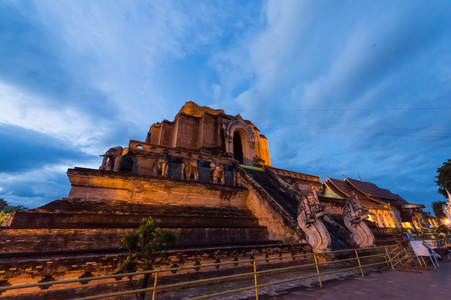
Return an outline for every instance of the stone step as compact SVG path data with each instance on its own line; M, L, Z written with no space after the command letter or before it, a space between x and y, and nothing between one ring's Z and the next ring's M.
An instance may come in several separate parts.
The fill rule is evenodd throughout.
M298 200L285 189L280 183L273 179L270 175L263 171L256 170L250 169L243 169L275 200L295 221L297 217L297 210Z
M220 207L178 205L170 205L148 204L140 202L120 201L81 199L66 199L54 201L48 204L35 209L30 210L27 212L46 212L50 213L59 212L64 212L75 213L80 212L87 213L89 212L99 214L105 213L112 214L124 214L125 211L128 214L146 214L150 215L154 214L177 215L190 215L197 214L212 215L210 214L219 215L250 217L253 216L249 209L228 206Z
M193 212L188 210L182 213L178 213L170 210L166 213L157 212L150 214L143 213L137 214L85 213L66 213L28 212L16 212L10 224L9 228L23 229L66 228L137 228L142 220L150 216L154 219L159 219L161 222L159 226L167 228L236 228L259 227L258 223L258 219L249 214L245 213L236 214L225 211L212 211L208 210L203 212L197 211Z
M119 249L120 245L120 237L122 234L132 232L132 229L105 228L77 229L24 229L0 228L0 244L3 253L40 252L68 251L110 249ZM261 226L259 227L235 228L163 228L179 233L179 238L175 246L180 247L201 247L220 245L234 245L265 242L268 242L268 233L266 227Z
M9 228L35 229L44 228L137 228L142 219L150 217L161 220L160 226L168 228L235 228L258 227L258 219L246 208L242 209L230 206L220 207L185 206L175 205L162 205L117 201L81 199L64 199L54 201L41 207L24 212L16 212L10 223Z

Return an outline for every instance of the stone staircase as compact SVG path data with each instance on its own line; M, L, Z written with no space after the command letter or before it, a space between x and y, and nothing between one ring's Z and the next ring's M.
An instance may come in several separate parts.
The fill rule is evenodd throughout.
M267 227L259 225L257 217L253 216L250 210L233 207L210 207L129 203L122 201L108 201L73 199L64 199L52 202L39 208L22 213L15 213L8 227L1 229L0 241L4 246L4 253L34 251L39 248L45 251L58 251L98 249L119 249L119 238L122 233L129 232L138 227L142 219L149 217L162 220L159 227L181 233L177 246L182 247L191 247L239 245L265 243L269 241Z
M273 178L266 172L252 169L244 169L278 204L279 204L294 221L296 221L297 213L298 199L297 199L287 191L284 188L280 183Z

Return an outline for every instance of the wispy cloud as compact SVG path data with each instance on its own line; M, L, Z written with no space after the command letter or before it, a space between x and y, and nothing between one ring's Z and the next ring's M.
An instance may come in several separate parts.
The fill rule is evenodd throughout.
M240 114L254 122L269 139L272 163L276 166L319 175L356 177L357 172L364 178L399 193L410 201L436 201L433 180L435 170L449 155L451 148L449 142L451 122L447 108L451 94L450 20L447 13L451 7L447 2L410 1L344 2L318 1L238 1L85 1L68 2L54 1L26 2L0 2L0 44L5 46L0 48L0 145L11 161L1 160L0 175L0 197L37 204L66 196L68 187L65 170L72 165L97 167L98 155L115 145L126 146L130 139L143 140L150 125L164 119L172 119L186 100L225 109L228 114ZM13 145L24 151L15 153L6 145Z
M451 122L448 117L450 109L421 110L417 108L449 108L450 87L448 62L451 58L449 51L451 22L446 13L450 9L449 4L421 2L361 2L350 5L320 1L268 1L265 7L266 22L261 31L242 39L241 47L217 55L228 58L222 60L223 64L246 76L246 81L253 83L235 98L235 103L241 107L241 113L256 123L269 138L272 162L279 166L320 175L325 172L330 176L341 177L341 172L356 178L358 172L366 179L400 192L411 201L427 202L436 200L433 179L436 168L451 150L451 145L445 141L450 137ZM241 65L232 64L237 61L246 61Z

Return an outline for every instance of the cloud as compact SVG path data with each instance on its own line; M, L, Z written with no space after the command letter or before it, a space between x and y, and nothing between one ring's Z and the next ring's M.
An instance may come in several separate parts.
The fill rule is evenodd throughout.
M210 3L200 3L194 6L190 2L146 1L135 2L123 1L72 2L44 1L38 3L12 2L3 1L0 5L0 43L5 46L0 48L0 115L2 175L1 192L15 201L37 202L46 201L39 191L39 186L46 189L45 195L49 196L56 191L67 191L60 182L67 182L63 170L76 164L98 166L89 159L111 147L119 145L127 146L130 139L143 140L150 125L165 118L172 119L187 97L199 97L211 103L210 92L206 96L199 92L202 80L208 85L217 84L212 67L199 65L213 51L221 48L218 42L232 40L235 33L250 22L243 18L236 23L236 14L229 1ZM240 16L251 16L253 5L247 3L241 10ZM54 188L42 180L36 181L35 176L56 183ZM214 92L220 97L221 89L218 85ZM14 176L16 184L9 181ZM49 176L57 176L54 182ZM224 26L230 21L230 27Z
M49 164L56 164L65 161L82 161L92 157L76 148L73 148L71 144L58 139L54 137L16 126L4 125L0 127L0 140L2 140L0 162L0 172L14 173L40 168Z
M450 144L445 142L450 136L451 123L448 117L450 109L436 109L422 110L418 108L449 108L450 84L450 72L447 66L451 58L449 51L451 22L446 13L450 4L431 5L427 2L377 3L364 2L348 4L319 1L267 1L263 11L266 21L259 32L251 33L242 39L240 45L217 54L217 70L228 70L229 78L223 78L223 89L233 90L250 82L249 86L235 95L234 100L243 116L253 121L268 138L272 162L274 166L320 175L325 172L332 177L341 177L341 173L356 178L358 172L370 181L377 178L377 184L388 186L395 192L405 192L407 200L427 203L435 199L434 172L451 150Z
M253 122L269 139L272 165L306 173L339 177L344 173L351 178L357 174L395 192L404 192L415 202L435 200L433 178L436 167L449 157L451 120L447 109L451 90L450 20L446 13L451 8L447 2L408 1L390 2L271 1L238 1L193 2L187 1L121 1L69 2L53 1L0 3L0 43L7 46L0 48L0 129L2 150L9 144L20 148L17 152L7 150L10 162L2 157L5 171L0 176L0 192L17 201L37 203L64 196L69 186L63 169L75 165L98 167L97 156L110 147L127 145L130 139L144 140L150 124L165 119L172 119L186 100L223 109L230 114L239 114ZM40 187L45 188L45 195L40 194Z
M35 131L12 125L0 125L0 198L5 198L12 206L21 204L30 207L36 207L46 202L67 196L70 186L66 174L67 169L75 165L94 168L98 167L100 160L98 156L88 155L79 148L72 145L69 141Z
M50 201L60 199L68 194L70 188L70 184L66 175L67 165L63 164L48 164L39 168L31 168L19 173L0 173L0 198L4 198L11 205L23 205L30 208L34 208Z
M68 105L75 108L84 108L101 117L109 115L114 111L111 106L103 107L101 102L105 100L105 95L94 86L87 77L86 70L74 69L77 57L72 50L67 48L61 36L49 34L49 28L40 21L38 11L32 3L23 7L17 7L18 3L10 4L4 1L1 5L2 15L0 26L0 41L5 47L0 48L0 63L1 67L0 78L3 82L13 86L18 86L27 93L33 93L37 99L46 99L36 104L46 107L51 106L56 109L63 108Z

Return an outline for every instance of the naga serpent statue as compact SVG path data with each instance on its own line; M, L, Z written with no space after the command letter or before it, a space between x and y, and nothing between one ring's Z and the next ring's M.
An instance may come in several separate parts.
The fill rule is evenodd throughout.
M302 197L299 203L297 213L297 220L299 225L307 236L308 243L312 246L313 252L323 252L330 251L331 239L327 230L321 219L324 214L322 206L320 205L318 197L312 186L311 186L309 191L304 195Z
M351 233L351 238L353 243L357 246L362 248L375 246L375 238L373 234L367 225L363 220L367 217L368 213L368 209L364 208L361 204L359 200L354 191L352 191L348 199L346 200L345 205L343 212L343 220L346 227Z

